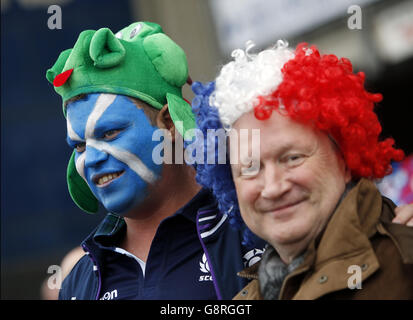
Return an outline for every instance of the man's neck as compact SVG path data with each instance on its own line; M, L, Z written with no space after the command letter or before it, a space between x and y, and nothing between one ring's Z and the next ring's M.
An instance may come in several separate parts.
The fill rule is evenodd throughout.
M195 177L195 169L186 165L165 165L162 172L162 179L150 190L150 194L144 202L144 203L133 209L126 215L125 220L127 227L126 235L121 245L121 247L130 252L145 262L148 256L151 244L158 227L162 220L172 215L192 199L198 193L201 188L196 182Z
M271 244L277 252L284 263L288 265L296 258L304 253L309 247L311 242L318 238L322 233L328 221L324 223L317 228L313 230L313 232L308 234L304 237L293 242L280 244L278 243L271 243Z
M306 245L302 244L300 245L296 244L295 246L283 246L275 245L274 247L279 255L282 261L287 265L289 265L292 261L306 250L307 246L307 243Z

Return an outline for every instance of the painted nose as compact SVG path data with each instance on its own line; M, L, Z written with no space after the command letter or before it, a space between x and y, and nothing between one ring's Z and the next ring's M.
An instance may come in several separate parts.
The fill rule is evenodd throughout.
M284 173L282 168L278 168L274 165L275 166L266 166L264 173L264 184L263 188L261 192L261 197L269 199L275 199L281 197L290 190L291 184L288 180L285 173Z
M86 145L86 151L85 149L86 154L85 159L85 167L91 167L95 166L108 159L108 154L104 151L99 150L91 146Z

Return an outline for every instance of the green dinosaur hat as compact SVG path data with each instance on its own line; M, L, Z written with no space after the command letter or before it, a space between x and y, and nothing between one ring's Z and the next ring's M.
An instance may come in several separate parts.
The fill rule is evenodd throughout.
M73 48L63 51L59 56L53 67L47 70L46 77L54 86L55 91L62 97L64 107L66 101L80 94L97 93L112 93L135 97L147 103L155 108L160 109L167 103L173 123L182 122L183 126L176 126L183 137L188 130L195 128L195 122L191 107L182 97L182 86L188 81L188 70L186 56L183 50L165 34L159 25L151 22L136 22L123 29L114 35L108 28L102 28L98 30L86 30L81 33ZM74 166L74 151L68 164L67 177L69 191L74 202L83 210L90 213L95 213L98 209L98 202L87 184L78 173ZM66 111L63 106L63 111L66 117Z

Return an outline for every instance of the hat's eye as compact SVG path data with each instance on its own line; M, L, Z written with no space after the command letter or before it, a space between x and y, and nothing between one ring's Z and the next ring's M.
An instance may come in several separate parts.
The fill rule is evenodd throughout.
M137 26L133 28L130 34L130 39L131 39L137 35L142 28L142 26L143 25L139 24Z
M123 37L121 32L120 31L116 33L115 36L116 38L121 39L123 38L121 37Z

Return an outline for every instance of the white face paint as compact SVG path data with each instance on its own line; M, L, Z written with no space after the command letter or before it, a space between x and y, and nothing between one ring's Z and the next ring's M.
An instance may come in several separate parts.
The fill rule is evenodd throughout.
M152 134L157 128L152 126L143 111L137 108L131 100L124 96L109 94L89 94L85 100L80 100L69 104L67 112L68 143L76 149L75 163L77 171L85 179L92 191L108 210L118 213L125 213L144 199L147 194L147 187L158 179L161 171L161 166L155 164L152 160L152 149L156 146L156 142L152 141Z

